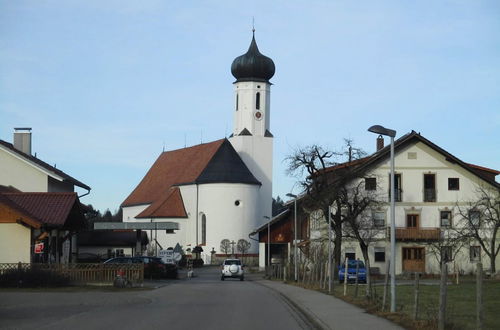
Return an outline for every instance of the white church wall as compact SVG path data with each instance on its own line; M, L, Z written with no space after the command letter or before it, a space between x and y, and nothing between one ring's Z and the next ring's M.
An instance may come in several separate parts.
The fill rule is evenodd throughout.
M135 219L135 215L136 216L149 206L151 204L145 204L141 205L124 207L122 209L122 221L125 222L149 222L151 221L146 221L142 219Z
M218 184L204 184L199 186L199 213L206 215L206 243L204 249L204 253L209 254L213 247L217 253L221 253L220 248L220 242L224 239L228 239L236 242L240 239L245 239L251 243L251 248L247 253L258 253L258 246L256 242L249 239L248 235L258 227L259 218L261 218L259 202L259 191L260 187L256 185L240 184L216 183ZM200 245L202 240L201 223L201 215L199 218L198 235Z
M240 133L245 128L251 132L255 136L264 136L266 129L269 129L270 121L270 85L263 82L244 81L235 84L235 94L237 95L238 103L238 109L235 109L234 119L233 134L236 135ZM259 92L260 102L259 109L256 109L256 96ZM257 117L256 113L257 111L261 113Z
M257 228L267 222L266 216L271 218L272 214L272 178L273 162L272 158L273 152L273 139L268 137L258 136L235 136L229 139L231 143L251 172L262 184L259 195L260 215Z

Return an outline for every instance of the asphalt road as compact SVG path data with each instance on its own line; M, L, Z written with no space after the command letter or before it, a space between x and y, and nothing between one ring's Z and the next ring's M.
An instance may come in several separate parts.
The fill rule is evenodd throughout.
M140 290L109 292L95 290L79 292L28 292L0 291L0 329L154 329L277 329L310 329L314 326L281 295L251 280L252 276L248 275L245 281L241 282L237 279L220 280L218 268L208 268L195 271L196 278L156 282L159 287L152 290Z

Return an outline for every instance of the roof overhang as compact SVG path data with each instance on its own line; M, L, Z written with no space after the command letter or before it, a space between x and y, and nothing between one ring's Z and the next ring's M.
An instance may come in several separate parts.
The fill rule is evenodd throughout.
M127 229L136 230L179 230L179 224L176 222L150 222L146 223L136 222L98 222L94 223L94 230L104 229L123 230Z

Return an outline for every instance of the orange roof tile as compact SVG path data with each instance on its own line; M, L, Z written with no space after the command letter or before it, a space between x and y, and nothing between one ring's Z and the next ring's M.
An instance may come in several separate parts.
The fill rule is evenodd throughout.
M160 199L153 203L142 212L135 218L155 218L159 217L164 218L184 218L188 216L185 210L182 197L180 191L179 187L172 187L170 192Z
M221 139L216 141L191 147L165 152L161 154L139 184L125 200L121 206L129 206L145 204L149 204L163 198L172 185L194 182L204 169L215 153L225 140Z

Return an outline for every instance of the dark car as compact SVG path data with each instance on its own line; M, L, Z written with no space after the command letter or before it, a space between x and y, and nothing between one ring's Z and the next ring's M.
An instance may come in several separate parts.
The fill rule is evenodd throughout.
M106 264L116 264L139 263L144 263L144 278L177 278L177 266L174 264L166 264L161 258L157 257L139 256L134 257L118 257L109 259L104 262Z
M366 283L366 269L364 264L363 261L357 260L349 260L347 264L348 264L347 269L347 281L350 282L355 282L356 278L356 268L358 268L358 282L361 283ZM340 283L344 282L345 276L345 264L341 264L339 267L339 281Z

